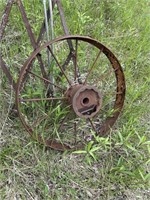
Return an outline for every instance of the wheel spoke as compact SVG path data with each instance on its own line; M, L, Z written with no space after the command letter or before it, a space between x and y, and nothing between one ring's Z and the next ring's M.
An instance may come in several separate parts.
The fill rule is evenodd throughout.
M97 55L96 59L94 60L93 64L88 73L83 84L86 84L87 82L88 77L89 77L93 70L98 59L99 58L102 51L101 49Z
M67 66L69 63L72 57L72 52L70 52L67 57L63 65L62 64L62 68L65 72Z
M50 98L19 98L19 101L22 102L31 102L40 101L44 101L57 100L63 100L67 98L63 97L52 97Z
M31 135L35 136L38 141L52 148L64 151L66 149L83 149L88 142L94 139L92 132L98 135L104 135L113 125L118 117L123 106L125 93L125 86L124 75L120 65L113 53L103 45L97 41L93 40L89 37L77 36L65 36L50 42L48 42L35 51L23 67L18 83L16 94L16 101L19 115L24 126ZM36 62L31 69L30 66L37 55L42 55L44 49L44 56L46 49L51 56L53 62L52 67L54 66L53 73L49 72L54 78L54 82L48 77L44 77L40 70L37 71ZM70 51L66 45L67 40L73 45ZM52 44L56 44L57 48L56 52L53 51ZM51 94L49 94L50 85L54 87ZM25 75L29 80L22 82ZM98 71L98 69L100 64L100 76ZM35 86L38 91L34 91ZM44 62L47 62L46 57Z
M91 125L93 130L97 133L96 129L91 119L89 117L88 120L89 121Z
M53 83L47 79L36 74L28 70L26 70L27 72L41 79L42 80L47 82L53 85L63 91L64 91L66 90L57 85Z
M52 55L56 62L61 71L65 77L69 84L70 86L71 84L71 83L64 71L62 67L58 61L51 48L49 47L51 46L47 46L48 49Z

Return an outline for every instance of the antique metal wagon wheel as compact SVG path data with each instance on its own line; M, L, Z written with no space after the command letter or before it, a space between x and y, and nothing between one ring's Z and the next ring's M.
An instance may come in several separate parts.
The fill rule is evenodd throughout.
M125 95L125 84L124 75L120 65L117 59L111 51L99 42L89 37L77 36L73 36L63 36L46 43L34 51L24 65L20 73L16 91L16 102L19 116L25 128L37 141L57 150L71 150L83 148L86 143L91 140L94 134L102 136L113 126L118 117L123 106ZM47 75L44 77L41 72L41 66L37 59L39 57L41 58ZM47 52L50 54L51 60L50 67L48 63Z

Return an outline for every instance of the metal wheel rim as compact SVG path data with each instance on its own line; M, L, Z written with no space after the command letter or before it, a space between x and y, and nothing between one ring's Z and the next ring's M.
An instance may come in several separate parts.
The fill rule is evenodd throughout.
M32 128L27 125L22 114L19 107L20 101L19 97L20 93L20 88L22 84L22 81L28 67L28 66L33 59L39 52L48 46L59 41L61 41L69 39L73 40L74 39L83 41L92 44L103 52L109 60L111 64L115 74L117 85L116 98L114 108L116 111L113 115L112 117L109 117L104 121L102 126L98 134L98 135L103 136L107 133L109 129L113 126L119 115L123 107L125 96L125 80L123 72L121 66L119 62L112 52L107 48L96 40L93 39L89 37L80 36L76 35L69 35L71 36L66 36L60 37L48 42L34 51L22 68L20 74L17 85L16 94L16 103L19 116L21 121L25 128L33 138L34 138L40 143L42 143L47 146L54 149L62 151L67 150L81 149L84 146L78 146L72 149L69 145L60 143L56 141L52 140L43 140L39 134L39 136L35 138L33 132Z

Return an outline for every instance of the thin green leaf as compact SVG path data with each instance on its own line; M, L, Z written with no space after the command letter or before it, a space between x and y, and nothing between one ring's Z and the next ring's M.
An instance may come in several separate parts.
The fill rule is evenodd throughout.
M96 156L90 151L89 153L95 161L97 161Z
M84 154L88 153L84 150L78 150L73 152L75 154Z
M93 147L90 151L90 152L94 152L100 149L102 147Z

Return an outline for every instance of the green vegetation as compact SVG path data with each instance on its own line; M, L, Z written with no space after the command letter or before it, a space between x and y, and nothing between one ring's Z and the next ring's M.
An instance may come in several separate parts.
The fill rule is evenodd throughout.
M99 0L95 1L91 0L62 0L67 23L71 34L87 35L98 40L112 51L119 60L124 71L125 75L127 88L125 105L121 115L114 127L107 137L99 137L92 133L96 142L90 141L84 149L72 153L68 152L61 153L47 148L32 140L18 119L13 116L15 114L9 114L14 104L14 93L1 69L0 70L0 174L0 199L30 199L59 200L66 199L70 200L81 199L109 200L130 199L150 199L150 117L149 113L150 109L149 91L150 77L150 62L149 58L150 52L150 17L149 10L150 4L149 0L142 0L138 1L134 0L127 1L123 0ZM1 44L1 50L6 62L9 66L15 80L17 80L20 69L33 50L17 7L14 4L6 31ZM41 1L33 0L31 5L31 0L24 0L24 5L37 39L43 17L43 9ZM59 16L56 7L54 10L54 22L55 38L64 34L60 24ZM56 105L55 109L49 111L49 115L58 123L61 116L69 111L67 110L62 110ZM44 88L35 78L35 87L39 88L35 92L38 98ZM24 112L28 112L27 108L37 109L35 104L26 103ZM0 3L0 20L6 3L6 2L1 0ZM24 95L33 95L29 84ZM80 58L87 53L80 50ZM107 78L106 82L107 88L111 91L112 87L107 85ZM43 120L43 126L47 123ZM57 137L60 133L56 131ZM44 101L40 103L44 106ZM36 73L39 73L36 67ZM43 131L42 126L40 131ZM97 75L98 71L94 73Z

